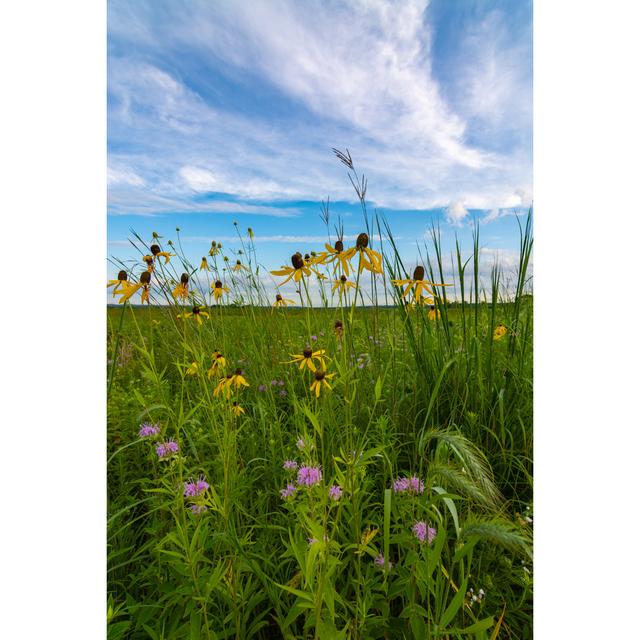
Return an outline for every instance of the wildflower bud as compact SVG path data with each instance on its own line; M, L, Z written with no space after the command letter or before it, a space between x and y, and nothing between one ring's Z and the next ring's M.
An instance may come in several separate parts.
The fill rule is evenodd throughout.
M311 255L312 257L316 257L317 253L315 251L311 251Z
M218 243L217 247L220 249L222 248L222 243Z
M173 246L173 244L172 240L168 240L168 244L169 246Z
M117 278L120 281L127 281L128 277L126 271L124 270L120 270Z
M184 273L181 276L180 280L181 284L185 285L188 283L189 279L189 278L188 274Z
M347 281L347 277L345 275L341 275L340 279L343 283Z
M425 271L423 266L420 265L415 268L413 275L413 280L422 280L424 279Z
M180 232L180 228L178 227L176 227L176 232Z
M276 301L281 301L282 299L282 298L281 294L277 294L276 297Z
M160 237L158 233L154 231L152 232L152 236L155 240L156 239Z
M218 279L215 283L215 288L222 288L222 282L219 280Z
M150 248L151 253L155 256L161 252L160 246L156 244L152 244Z
M338 252L342 252L344 249L344 245L341 239L335 242L334 249Z
M147 285L150 283L151 277L151 273L147 271L144 271L140 276L140 283Z
M306 358L310 358L312 355L312 350L310 347L306 347L303 351L303 356Z
M216 241L212 241L211 244L212 247L215 247L216 245Z
M365 233L360 233L357 238L356 241L356 247L360 249L364 249L368 246L369 238L367 234Z
M291 256L291 260L292 264L295 269L300 269L304 266L304 262L300 253L296 253Z

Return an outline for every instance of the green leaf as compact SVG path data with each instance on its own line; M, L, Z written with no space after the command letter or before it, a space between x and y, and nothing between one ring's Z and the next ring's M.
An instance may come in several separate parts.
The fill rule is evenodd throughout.
M467 583L467 578L465 578L460 586L458 591L444 612L440 621L440 625L443 629L452 621L458 611L463 606Z

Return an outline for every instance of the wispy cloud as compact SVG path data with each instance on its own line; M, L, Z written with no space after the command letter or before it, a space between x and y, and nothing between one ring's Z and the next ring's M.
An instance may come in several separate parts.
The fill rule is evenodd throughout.
M492 10L481 20L462 22L457 47L450 60L456 81L443 80L433 45L438 35L427 1L314 2L256 1L251 3L196 1L187 4L113 1L109 2L109 129L113 184L130 186L130 190L108 193L112 213L131 212L144 200L125 202L137 189L153 196L144 211L152 214L154 197L185 201L197 194L213 191L251 200L318 199L329 193L336 198L353 198L342 169L329 154L330 146L350 146L360 170L368 174L371 200L381 207L422 209L459 201L471 208L511 207L515 190L531 190L529 49L509 41L509 14ZM128 181L119 166L127 166L131 176Z

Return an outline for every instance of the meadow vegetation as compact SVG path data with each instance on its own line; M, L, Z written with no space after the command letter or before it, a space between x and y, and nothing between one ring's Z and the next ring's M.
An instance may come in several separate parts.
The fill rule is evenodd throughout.
M443 256L437 226L422 249L417 267L403 264L388 224L366 209L366 180L358 177L349 155L337 154L348 170L362 209L363 232L354 243L343 241L340 224L332 228L328 201L321 212L327 226L327 247L305 247L272 275L277 284L288 278L299 288L293 299L280 290L270 294L251 231L239 232L243 251L232 253L214 241L202 261L192 265L182 248L178 231L174 239L131 237L141 257L134 263L119 263L120 277L110 282L117 304L108 308L108 448L108 638L196 639L305 638L510 638L525 640L532 637L532 377L531 214L518 221L521 234L520 260L508 287L499 264L486 280L481 277L479 225L473 228L473 252Z

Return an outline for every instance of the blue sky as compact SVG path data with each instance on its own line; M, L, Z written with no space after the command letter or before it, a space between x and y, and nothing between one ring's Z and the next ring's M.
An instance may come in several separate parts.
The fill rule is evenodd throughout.
M341 215L347 237L363 230L362 217L344 168L331 153L331 147L348 148L359 171L368 176L368 206L386 215L406 262L413 262L432 221L439 222L446 250L458 233L464 248L471 244L470 221L481 221L481 240L487 265L498 257L507 269L513 267L518 231L513 214L525 212L532 201L532 6L526 1L423 0L419 1L284 2L276 1L108 1L108 254L125 259L136 255L126 240L132 228L145 238L154 230L169 239L180 226L185 251L196 262L214 239L236 249L234 219L242 231L251 226L257 236L259 257L269 269L285 264L292 252L319 249L327 231L319 216L321 200L331 196L333 223Z

